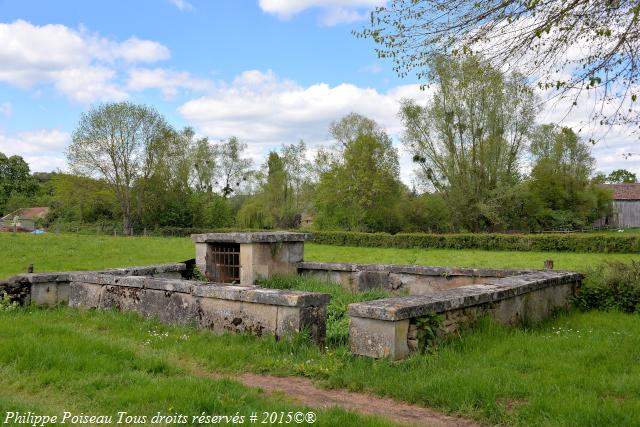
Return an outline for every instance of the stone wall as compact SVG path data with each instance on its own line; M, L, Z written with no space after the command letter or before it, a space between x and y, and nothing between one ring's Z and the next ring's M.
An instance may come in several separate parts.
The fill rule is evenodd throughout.
M12 277L0 283L0 296L8 294L12 301L16 301L23 305L32 303L38 305L47 305L51 306L62 303L67 303L69 299L69 285L75 275L80 274L108 274L116 276L125 276L130 275L156 277L181 278L187 269L185 263L166 264L138 267L115 268L96 271L78 272L60 272L23 274Z
M259 336L267 334L281 337L307 329L315 342L323 344L326 332L326 308L330 298L328 294L262 288L255 286L208 284L201 282L129 276L125 277L96 274L77 274L70 285L69 306L80 308L111 309L123 311L135 311L147 318L156 317L165 323L193 325L216 332L249 333Z
M484 314L488 314L501 323L509 325L538 322L556 310L568 306L576 288L582 279L582 275L574 273L547 271L538 271L521 275L492 280L487 283L479 285L469 285L437 292L430 295L409 296L371 301L349 305L348 310L350 318L350 348L353 353L373 357L389 357L393 359L401 359L407 356L411 350L421 346L416 341L416 320L426 316L440 315L444 321L439 325L438 335L443 336L454 333L462 327L471 323Z
M531 272L531 270L492 269L429 267L412 265L378 264L327 263L315 262L299 262L298 267L298 273L305 276L314 277L322 280L339 283L345 288L355 291L364 291L372 289L405 290L411 295L427 295L441 290L474 284L480 284L489 282L494 279L523 274Z

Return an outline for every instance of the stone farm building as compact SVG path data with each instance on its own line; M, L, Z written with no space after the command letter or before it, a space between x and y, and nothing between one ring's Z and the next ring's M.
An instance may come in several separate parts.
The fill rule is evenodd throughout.
M44 218L49 212L49 207L33 207L31 208L26 208L17 210L6 215L0 219L0 231L14 231L14 224L17 225L17 231L26 232L30 232L35 230L37 221Z
M599 220L596 224L598 226L617 228L629 228L640 227L640 184L636 183L628 184L602 184L603 187L611 190L613 195L613 205L611 214Z

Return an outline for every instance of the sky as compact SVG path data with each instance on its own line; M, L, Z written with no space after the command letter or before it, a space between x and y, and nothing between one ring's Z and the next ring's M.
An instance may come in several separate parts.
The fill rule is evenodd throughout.
M0 0L0 153L22 155L34 171L67 170L65 152L81 114L99 103L125 100L153 106L177 128L191 125L200 136L208 136L213 143L235 135L248 144L248 154L258 166L270 150L302 140L312 149L331 143L328 124L353 111L372 118L387 129L400 153L402 179L411 183L413 166L401 143L402 128L397 115L401 98L414 98L420 103L428 102L429 93L420 90L416 78L398 78L392 70L392 62L377 59L372 41L357 38L351 34L366 25L370 10L385 0L83 0ZM624 153L638 153L638 136L624 130L596 130L598 142L592 151L600 171L624 168L640 174L640 155L625 159ZM588 117L588 108L578 109L565 118L563 106L547 103L539 117L539 122L560 121L577 129Z

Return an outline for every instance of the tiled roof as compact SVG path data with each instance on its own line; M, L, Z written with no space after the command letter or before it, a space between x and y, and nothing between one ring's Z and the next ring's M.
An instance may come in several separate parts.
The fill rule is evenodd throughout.
M603 187L613 190L613 200L640 200L640 184L636 183L630 184L603 184Z
M29 219L34 220L42 218L46 216L49 211L49 207L35 207L31 208L27 208L19 210L9 214L1 219L5 219L12 220L16 215L21 219Z

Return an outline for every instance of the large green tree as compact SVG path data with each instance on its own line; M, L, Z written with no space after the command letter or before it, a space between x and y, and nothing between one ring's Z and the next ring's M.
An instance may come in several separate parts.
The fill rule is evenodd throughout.
M125 102L99 105L82 114L67 152L68 161L73 171L82 175L103 178L112 186L120 207L124 234L132 233L134 209L134 184L139 180L147 180L154 172L162 157L162 141L166 134L168 126L164 118L154 108Z
M316 217L314 221L319 227L369 231L397 231L399 227L399 205L404 189L399 179L399 168L398 155L389 136L373 121L365 117L353 114L332 125L332 134L341 144L340 153L332 157L332 162L327 171L322 173L316 189L315 201ZM349 129L349 132L337 132L336 129Z
M568 128L550 124L539 126L533 134L530 150L533 161L529 189L533 204L528 214L537 222L537 226L542 229L571 228L588 226L607 212L611 196L591 179L595 162L591 155L589 146L579 138L575 132Z
M461 61L446 57L438 57L432 64L435 80L435 93L429 103L424 107L413 101L403 101L400 113L405 127L404 142L418 167L418 178L424 186L431 187L444 198L453 216L453 222L457 227L473 231L489 230L505 226L500 210L502 203L498 201L506 189L516 185L520 179L521 156L526 146L528 134L534 122L536 110L535 96L520 75L505 75L474 56Z

